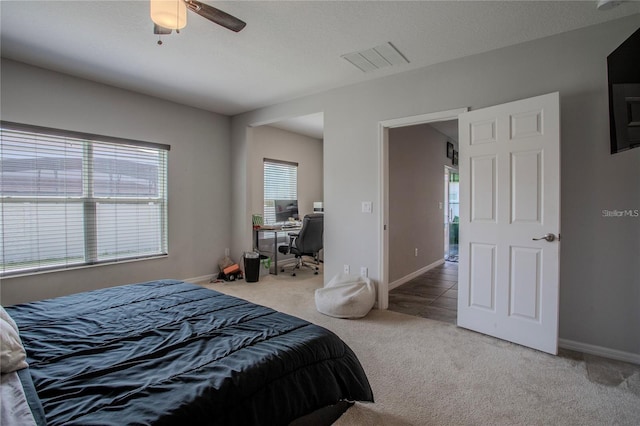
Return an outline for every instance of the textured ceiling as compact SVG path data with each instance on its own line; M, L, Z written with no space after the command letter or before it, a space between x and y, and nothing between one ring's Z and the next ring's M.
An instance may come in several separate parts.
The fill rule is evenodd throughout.
M187 26L181 33L163 37L163 46L157 46L158 36L153 35L148 0L128 1L15 1L1 0L1 56L220 113L232 115L290 99L498 48L618 18L640 12L640 2L629 2L606 12L596 10L596 1L413 1L409 2L363 1L204 1L247 22L247 27L239 33L231 32L190 12ZM408 64L385 68L364 74L340 56L386 43L392 42L409 60Z

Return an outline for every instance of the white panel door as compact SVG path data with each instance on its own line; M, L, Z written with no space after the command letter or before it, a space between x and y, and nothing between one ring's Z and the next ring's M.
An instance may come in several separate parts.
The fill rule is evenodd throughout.
M459 116L460 150L460 251L458 303L458 325L476 331L553 354L557 353L558 328L560 200L560 136L559 93L545 95L464 113Z

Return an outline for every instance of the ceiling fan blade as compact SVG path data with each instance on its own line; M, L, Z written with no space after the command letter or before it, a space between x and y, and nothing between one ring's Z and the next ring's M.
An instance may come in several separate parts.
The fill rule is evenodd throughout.
M184 0L186 4L187 8L207 19L232 31L238 32L246 26L245 22L225 12L213 7L196 0Z
M154 34L159 35L164 35L171 34L172 30L168 28L165 28L156 24L154 24Z

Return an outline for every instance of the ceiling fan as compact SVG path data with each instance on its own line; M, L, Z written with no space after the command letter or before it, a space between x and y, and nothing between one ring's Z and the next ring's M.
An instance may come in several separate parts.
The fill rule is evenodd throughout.
M154 34L169 34L174 30L178 31L186 26L187 14L187 9L215 23L235 32L238 32L246 26L245 22L221 10L196 0L150 0L150 11L151 17L154 23Z

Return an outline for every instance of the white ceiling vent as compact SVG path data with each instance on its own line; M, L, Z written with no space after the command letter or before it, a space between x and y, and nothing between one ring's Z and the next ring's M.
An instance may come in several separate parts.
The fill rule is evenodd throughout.
M409 63L405 56L399 51L389 42L366 50L342 55L342 58L348 61L362 71L366 73L372 71L382 68Z

